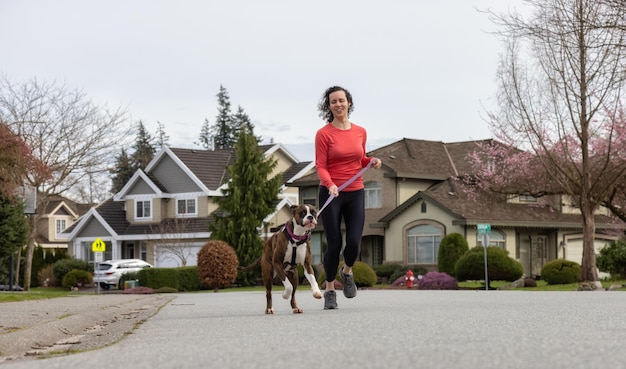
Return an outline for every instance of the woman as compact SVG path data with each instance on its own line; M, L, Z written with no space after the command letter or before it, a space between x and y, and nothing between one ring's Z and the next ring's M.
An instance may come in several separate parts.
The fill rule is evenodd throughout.
M330 196L335 197L321 214L327 241L327 249L324 255L324 267L326 275L325 300L324 309L337 309L336 293L333 282L337 273L343 240L341 229L342 217L345 224L346 236L346 245L343 253L344 265L339 273L343 282L343 293L346 298L356 297L357 290L352 273L352 268L360 253L361 240L365 217L363 180L361 176L344 188L340 193L338 188L346 183L371 161L372 166L377 169L381 166L381 160L366 156L366 142L367 134L365 129L351 122L348 118L354 107L351 94L344 88L334 85L325 91L318 105L319 114L328 123L317 131L315 142L316 167L320 181L319 203L324 204Z

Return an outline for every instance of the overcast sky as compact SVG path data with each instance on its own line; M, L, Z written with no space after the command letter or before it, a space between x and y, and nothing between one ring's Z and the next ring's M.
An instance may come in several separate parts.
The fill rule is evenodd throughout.
M368 151L404 138L450 142L490 138L491 134L484 118L486 110L494 107L496 67L504 46L489 32L496 29L487 16L476 9L490 8L500 11L522 6L521 0L350 0L282 1L202 0L154 1L109 0L103 1L69 0L0 0L0 72L15 82L37 79L81 90L97 105L122 106L129 112L129 122L143 121L151 133L156 133L157 121L162 123L173 147L194 148L204 120L214 123L217 112L217 94L221 84L229 91L233 111L241 105L251 118L257 135L284 144L299 160L314 160L313 145L315 133L324 123L318 115L317 104L325 88L339 84L352 92L356 107L350 119L368 130Z

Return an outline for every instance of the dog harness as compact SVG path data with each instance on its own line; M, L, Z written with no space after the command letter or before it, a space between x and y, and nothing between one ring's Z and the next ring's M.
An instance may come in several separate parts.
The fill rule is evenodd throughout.
M310 238L310 232L308 231L302 236L295 235L289 228L286 223L283 230L289 240L290 244L292 244L292 250L291 261L288 265L292 268L295 268L297 264L296 263L297 247L307 242Z

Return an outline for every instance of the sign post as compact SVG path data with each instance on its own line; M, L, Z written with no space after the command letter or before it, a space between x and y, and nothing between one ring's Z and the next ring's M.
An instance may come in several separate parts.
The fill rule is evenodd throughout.
M485 281L485 290L488 290L489 281L488 278L487 255L487 248L489 245L489 234L491 230L491 224L477 224L477 228L478 236L482 237L481 242L483 246L484 254Z
M94 252L94 260L95 264L94 269L94 275L99 269L99 263L103 261L103 254L106 250L106 244L101 238L97 238L92 244L92 252ZM100 287L100 283L97 283L97 294L99 294Z

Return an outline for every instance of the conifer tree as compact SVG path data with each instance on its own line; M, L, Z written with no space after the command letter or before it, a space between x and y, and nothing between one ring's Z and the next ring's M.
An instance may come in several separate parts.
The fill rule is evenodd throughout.
M217 95L218 99L218 113L215 124L212 128L212 133L214 145L214 149L222 149L235 147L236 139L236 133L233 124L233 119L231 113L231 109L230 98L226 89L220 84L220 89Z
M205 120L201 128L200 134L198 140L196 144L200 145L203 149L208 150L212 150L213 148L213 139L211 131L211 127L208 119L205 118Z
M158 124L156 135L156 146L161 150L164 146L168 146L169 142L169 135L166 134L164 126L161 122L157 121L157 126Z
M123 147L120 152L115 159L115 167L109 171L112 175L112 187L111 192L116 193L120 191L123 187L130 179L133 176L134 172L130 157Z
M155 150L154 144L154 139L146 129L142 121L138 121L138 132L133 147L134 151L131 156L131 160L133 172L139 169L143 169L147 166L154 156Z
M235 149L235 162L227 168L231 179L227 189L223 190L224 196L215 198L224 217L216 217L215 224L211 226L212 238L224 241L232 246L236 251L240 265L248 265L257 259L262 253L263 244L258 231L263 225L263 219L274 211L282 180L281 175L270 177L277 164L276 160L265 158L263 152L259 149L257 140L253 133L245 130L239 136ZM254 274L248 273L242 277L242 284L250 284L254 282Z
M27 223L27 219L24 215L24 205L14 197L10 198L0 194L0 284L8 284L8 279L10 265L11 255L15 253L18 249L27 243L29 234L29 228Z

